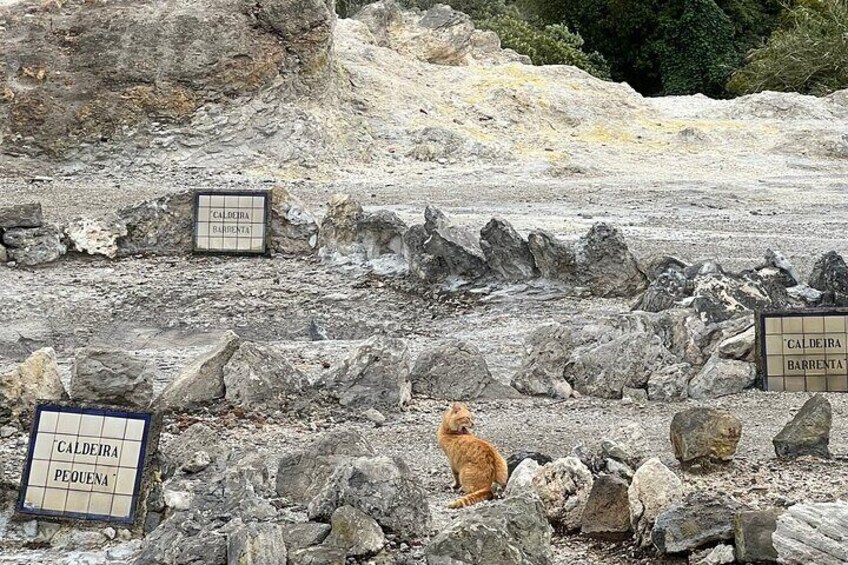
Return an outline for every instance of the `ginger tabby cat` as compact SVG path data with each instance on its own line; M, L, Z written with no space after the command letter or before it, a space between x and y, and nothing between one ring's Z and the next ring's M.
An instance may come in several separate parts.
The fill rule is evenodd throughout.
M437 434L438 443L447 456L455 479L454 489L461 487L466 495L449 504L448 508L460 508L495 497L493 488L498 489L505 487L508 477L507 463L494 446L472 434L474 424L472 415L463 403L454 403L445 413Z

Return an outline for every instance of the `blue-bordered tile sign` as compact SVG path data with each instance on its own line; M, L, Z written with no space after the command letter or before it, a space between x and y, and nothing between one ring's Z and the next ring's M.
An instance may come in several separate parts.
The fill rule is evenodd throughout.
M100 408L85 408L61 405L42 404L36 407L27 458L21 483L21 489L16 511L21 514L77 520L89 520L131 524L135 521L141 499L144 468L151 431L152 414Z
M848 392L848 308L811 308L802 310L760 312L757 316L757 356L765 390L795 392Z
M236 192L206 191L195 192L193 248L196 253L248 254L266 254L267 250L269 209L269 192L255 192L240 191Z

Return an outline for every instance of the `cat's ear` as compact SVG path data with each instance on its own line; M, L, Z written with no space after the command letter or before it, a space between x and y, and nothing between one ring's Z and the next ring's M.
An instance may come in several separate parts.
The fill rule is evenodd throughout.
M455 402L452 404L451 411L455 413L460 411L462 408L462 407L461 403L457 402Z

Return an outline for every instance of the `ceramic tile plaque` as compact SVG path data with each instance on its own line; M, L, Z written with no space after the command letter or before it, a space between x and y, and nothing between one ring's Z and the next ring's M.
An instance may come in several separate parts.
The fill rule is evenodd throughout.
M812 309L805 311L759 313L757 326L758 354L764 389L774 391L848 392L848 310L831 310Z
M196 192L195 197L194 242L194 251L200 253L249 254L266 254L267 226L269 200L267 192Z
M152 414L114 410L42 404L36 408L17 509L17 513L67 519L104 521L130 524L134 522L139 504L146 453L151 433Z

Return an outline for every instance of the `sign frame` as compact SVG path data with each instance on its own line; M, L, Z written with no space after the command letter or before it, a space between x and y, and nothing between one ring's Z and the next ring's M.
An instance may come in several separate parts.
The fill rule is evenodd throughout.
M35 519L54 522L80 525L105 524L119 525L134 531L141 531L146 517L146 501L151 487L162 424L162 416L159 412L134 410L130 407L76 402L65 400L39 400L34 409L30 428L29 443L21 477L21 483L12 518L16 521L27 521ZM131 416L146 422L140 443L140 449L132 495L133 499L131 509L127 518L119 518L109 515L83 513L66 511L36 510L27 508L25 502L33 459L37 434L41 416L44 412L75 413L86 415L123 417Z
M762 390L770 391L767 359L766 342L765 338L766 332L765 324L767 319L776 317L783 318L797 318L821 316L844 316L848 319L848 307L824 306L822 307L792 308L784 309L768 308L755 311L755 345L754 350L756 367ZM804 391L788 391L782 390L773 392L828 392L839 393L848 391L815 391L809 390L805 387ZM845 324L848 328L848 320Z
M241 256L269 256L271 252L270 214L271 210L271 190L254 190L244 191L232 190L228 191L210 190L195 190L193 197L192 224L192 252L197 255L214 256L218 255ZM201 196L260 197L264 199L264 228L263 247L261 251L241 250L214 250L198 248L198 236L200 200Z

